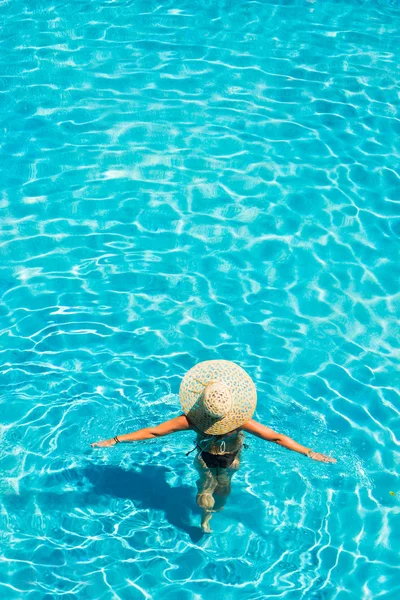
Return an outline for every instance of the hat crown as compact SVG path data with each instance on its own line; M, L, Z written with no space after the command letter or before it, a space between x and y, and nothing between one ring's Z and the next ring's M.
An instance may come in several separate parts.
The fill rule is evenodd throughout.
M223 383L217 382L213 382L206 386L202 395L203 406L208 415L213 418L221 419L228 414L232 407L232 398L230 390Z
M196 429L210 435L223 435L240 427L253 416L256 405L257 395L254 383L247 373L238 365L232 362L220 359L200 362L191 368L182 379L179 392L182 409L188 420Z

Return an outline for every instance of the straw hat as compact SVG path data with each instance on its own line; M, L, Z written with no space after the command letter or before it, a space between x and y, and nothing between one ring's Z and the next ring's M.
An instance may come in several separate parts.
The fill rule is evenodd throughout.
M219 435L235 430L252 417L256 406L256 388L251 378L241 367L232 362L224 360L212 360L202 362L196 365L187 372L181 383L179 393L183 411L193 425L206 434Z

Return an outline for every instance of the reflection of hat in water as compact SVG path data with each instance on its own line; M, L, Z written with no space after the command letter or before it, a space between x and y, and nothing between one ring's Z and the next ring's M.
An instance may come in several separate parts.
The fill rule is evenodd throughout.
M219 435L235 430L252 417L256 406L256 388L251 378L241 367L232 362L224 360L213 360L202 362L196 365L187 372L181 383L179 394L183 410L191 423L198 429L208 434Z

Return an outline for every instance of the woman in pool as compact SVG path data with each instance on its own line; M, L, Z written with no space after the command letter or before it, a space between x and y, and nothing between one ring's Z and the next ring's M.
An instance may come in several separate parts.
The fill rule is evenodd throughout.
M199 473L197 503L202 511L202 530L207 533L211 533L210 522L213 512L222 510L230 491L232 474L239 468L241 451L243 447L244 432L252 434L264 440L269 441L309 457L314 460L333 463L335 459L312 450L298 443L286 435L280 434L251 419L256 406L256 391L254 383L244 370L233 362L222 360L200 362L186 373L180 387L180 400L184 414L156 426L147 427L131 433L119 435L107 440L93 443L92 446L108 447L124 442L131 442L161 437L175 432L191 430L197 432L195 466Z

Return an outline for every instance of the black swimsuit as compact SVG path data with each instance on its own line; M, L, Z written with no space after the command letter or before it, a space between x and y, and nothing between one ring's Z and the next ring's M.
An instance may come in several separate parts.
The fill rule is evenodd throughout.
M200 450L198 456L202 458L208 468L227 468L231 466L242 447L242 443L236 451L232 452L225 452L221 454L216 454L208 452L205 450L196 442L195 448L191 451L185 454L188 455L196 449ZM238 434L242 436L244 434Z
M220 454L214 454L204 451L199 454L206 464L208 468L227 468L231 466L235 459L239 451L231 453L227 453L219 455Z

